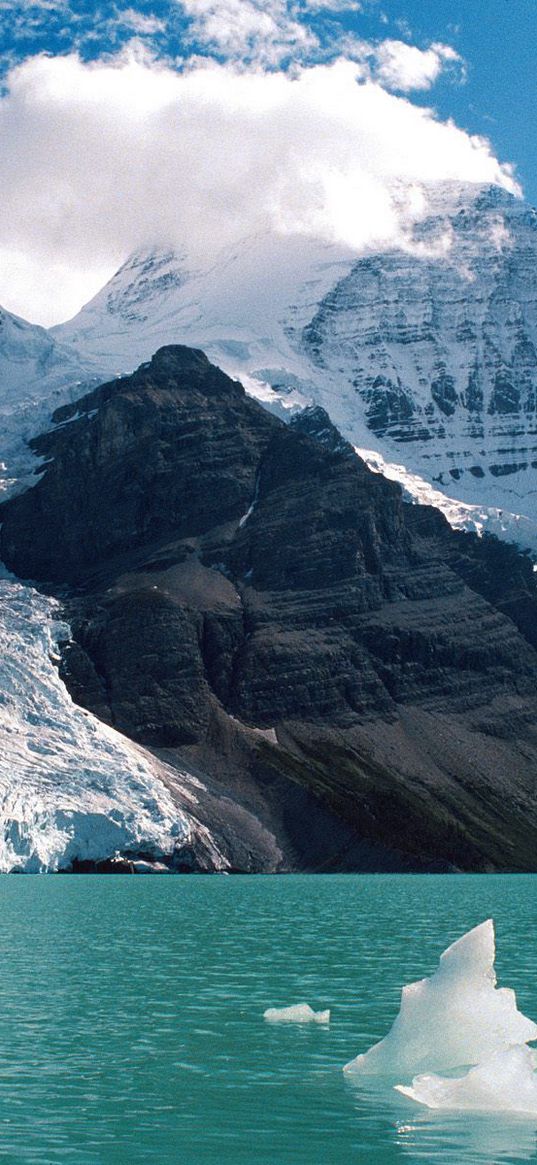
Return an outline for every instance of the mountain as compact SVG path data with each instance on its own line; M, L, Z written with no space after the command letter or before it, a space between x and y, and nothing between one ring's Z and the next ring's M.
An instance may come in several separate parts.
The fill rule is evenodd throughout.
M425 189L428 212L415 228L407 248L367 254L358 259L348 249L303 238L260 235L224 252L207 270L190 268L187 256L153 250L133 256L74 320L50 331L83 362L90 360L108 374L131 370L163 344L183 343L202 348L215 363L244 383L248 391L283 416L311 403L324 407L345 437L362 450L369 463L402 482L413 496L438 504L454 523L479 530L485 528L537 549L537 517L534 500L537 483L537 212L496 186L450 183Z
M202 348L214 362L277 414L286 418L310 403L324 407L345 437L358 447L369 465L403 484L408 496L439 506L453 524L480 531L484 528L537 550L535 414L537 352L536 211L498 187L451 183L424 188L427 213L411 232L407 247L366 254L359 258L346 247L302 237L259 234L223 251L211 264L192 263L185 250L150 248L131 256L113 278L73 320L47 331L8 317L10 336L18 335L18 351L9 343L0 348L0 373L10 409L0 419L6 483L30 480L36 464L29 461L23 439L48 427L53 409L108 377L128 373L164 344L182 343Z
M0 311L0 479L3 553L11 568L37 585L2 576L2 677L0 779L5 817L0 869L49 869L109 859L115 848L130 862L141 855L183 869L430 868L437 859L445 866L532 868L531 720L535 613L532 563L505 545L452 533L429 507L439 507L454 526L491 530L535 549L536 212L497 188L452 184L426 190L428 210L406 247L362 255L312 239L261 234L225 250L212 264L193 264L186 250L150 248L133 256L73 321L48 331ZM216 393L229 425L220 430L203 372L195 409L192 384L178 409L176 380L165 408L163 390L129 396L129 373L166 344L198 347L274 414L270 418ZM358 497L370 526L343 517L334 495L349 483L331 484L324 457L350 455L348 441L377 473ZM404 535L390 517L386 477L429 506L402 507ZM346 575L359 536L368 602L356 612L358 586ZM276 431L292 443L285 487L269 457ZM518 799L506 825L510 848L501 855L498 840L512 786ZM425 558L428 571L439 570L426 603L416 571ZM193 462L176 456L205 430L206 442ZM402 853L396 839L409 812L416 829ZM146 598L119 599L133 572ZM303 463L306 440L324 449L322 462ZM431 817L421 854L417 803ZM326 507L317 494L318 480L329 483ZM336 755L342 782L335 788L331 757ZM136 659L144 661L138 688L132 674ZM195 514L208 527L190 537ZM285 539L301 558L288 563ZM362 616L374 599L367 635ZM72 697L58 678L59 657ZM480 828L479 787L487 807ZM382 519L371 498L387 501ZM500 641L496 673L491 641ZM398 599L388 590L395 569ZM461 593L465 614L456 633Z
M58 673L61 643L71 637L57 601L13 577L0 565L0 871L40 872L68 868L107 868L118 850L127 856L123 862L112 861L111 869L132 868L131 857L147 859L152 870L162 858L175 868L226 869L229 865L196 815L196 781L189 773L172 770L138 745L74 704ZM42 465L27 443L36 432L50 429L52 412L59 404L73 400L100 378L90 358L82 360L47 331L0 309L0 425L3 459L0 463L0 497L11 497L35 485ZM166 786L173 785L173 798Z
M460 190L448 212L441 196L413 237L423 249L421 256L407 255L400 251L361 259L324 300L300 339L317 367L333 370L339 362L347 388L358 400L332 410L334 417L358 425L365 421L387 460L399 459L444 491L466 502L505 508L535 521L534 493L537 464L537 213L495 186L469 199L467 189ZM436 253L443 239L447 240L443 255Z
M61 602L72 636L57 636L62 678L79 707L126 749L141 749L145 765L152 760L181 821L193 819L203 843L192 841L190 861L215 869L526 869L536 870L537 812L533 790L536 761L537 589L530 559L496 540L453 531L437 510L405 504L399 486L370 471L320 409L309 409L286 425L249 397L240 384L209 363L201 351L168 345L135 372L102 385L55 414L53 428L32 441L32 450L43 459L39 482L1 505L0 554L11 570L40 582L40 602ZM181 867L181 844L165 851L160 838L160 857ZM118 848L127 860L139 859L132 837Z

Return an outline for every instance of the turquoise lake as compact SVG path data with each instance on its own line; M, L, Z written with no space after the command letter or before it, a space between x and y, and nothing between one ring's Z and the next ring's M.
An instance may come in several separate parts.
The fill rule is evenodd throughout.
M391 1165L417 1162L456 1165L537 1161L537 1119L428 1112L390 1091L374 1094L350 1084L341 1066L386 1033L397 1012L401 985L434 971L441 951L462 933L491 915L496 921L498 982L515 988L521 1010L537 1020L537 876L367 876L209 877L1 877L0 1070L0 1161L5 1165L327 1165ZM264 1008L302 1002L333 1011L331 1026L270 1025L263 1021Z

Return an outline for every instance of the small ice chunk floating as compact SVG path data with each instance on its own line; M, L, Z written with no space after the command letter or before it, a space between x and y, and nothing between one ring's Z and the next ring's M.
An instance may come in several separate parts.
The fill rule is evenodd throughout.
M493 1055L471 1069L462 1077L448 1078L437 1075L419 1075L414 1078L411 1086L396 1085L396 1090L414 1101L431 1109L446 1109L525 1113L537 1117L537 1077L535 1073L535 1052L524 1044Z
M264 1019L269 1022L276 1023L303 1023L314 1022L320 1024L328 1024L330 1020L330 1010L316 1012L306 1003L302 1003L283 1008L269 1008L264 1013Z
M437 1077L424 1077L430 1082L425 1086L423 1074L456 1069L462 1070L477 1065L494 1076L497 1066L494 1057L520 1047L537 1038L537 1025L517 1010L515 991L507 988L497 989L494 969L495 949L494 923L489 919L462 936L441 955L438 968L432 976L403 987L400 1012L386 1037L345 1066L345 1072L367 1076L379 1076L399 1080L421 1074L413 1082L414 1099L427 1103L423 1096L442 1092ZM504 1062L512 1073L514 1064L523 1067L527 1085L531 1085L529 1061L524 1054ZM443 1081L446 1087L442 1095L450 1095L449 1086L463 1081ZM472 1077L471 1087L479 1090L481 1078ZM459 1107L457 1089L451 1093L454 1107Z

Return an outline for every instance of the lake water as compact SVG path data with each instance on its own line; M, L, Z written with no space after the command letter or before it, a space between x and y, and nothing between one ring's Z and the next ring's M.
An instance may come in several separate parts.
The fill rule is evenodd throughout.
M452 1115L421 1110L393 1092L369 1093L348 1083L341 1065L386 1033L397 1011L401 985L433 971L441 951L464 931L492 915L497 923L499 981L516 989L521 1009L537 1020L537 876L357 876L252 877L0 877L0 1161L6 1165L312 1165L434 1165L537 1161L537 1120L492 1116ZM302 1001L333 1011L330 1027L269 1025L262 1020L264 1008Z

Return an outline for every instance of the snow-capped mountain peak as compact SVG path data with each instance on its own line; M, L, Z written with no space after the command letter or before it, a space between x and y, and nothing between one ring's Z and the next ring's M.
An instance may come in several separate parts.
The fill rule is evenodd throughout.
M191 264L185 249L147 247L128 258L111 280L72 320L47 332L5 314L0 332L0 367L3 377L5 488L30 484L36 464L24 445L25 439L48 426L53 408L81 394L91 383L131 371L164 344L182 343L200 348L228 374L241 380L249 392L284 417L309 404L323 406L348 440L389 465L404 465L413 480L447 498L445 512L465 525L475 505L477 524L499 529L537 549L537 527L533 501L537 487L537 442L535 418L537 385L537 212L501 187L449 182L417 190L424 210L399 247L357 255L348 248L310 238L261 232L227 248L205 267Z
M242 380L248 391L284 416L308 404L322 405L349 441L398 466L402 461L412 476L448 498L445 511L467 525L470 506L478 507L478 521L517 538L523 528L526 543L537 548L537 525L533 502L537 485L537 443L535 420L537 387L537 212L501 187L449 182L422 189L424 212L400 246L356 256L350 249L307 238L259 234L225 250L207 269L190 269L186 255L152 249L132 256L111 281L73 320L52 330L54 338L110 373L129 371L163 344L183 343L202 348L227 373Z
M66 338L75 338L81 344L86 333L90 336L92 330L104 317L116 322L117 331L133 326L138 327L145 324L157 303L162 307L189 276L185 267L186 257L171 249L162 250L154 246L132 254L105 285L82 310L75 318L76 327L72 329L73 320L51 329L51 334Z

